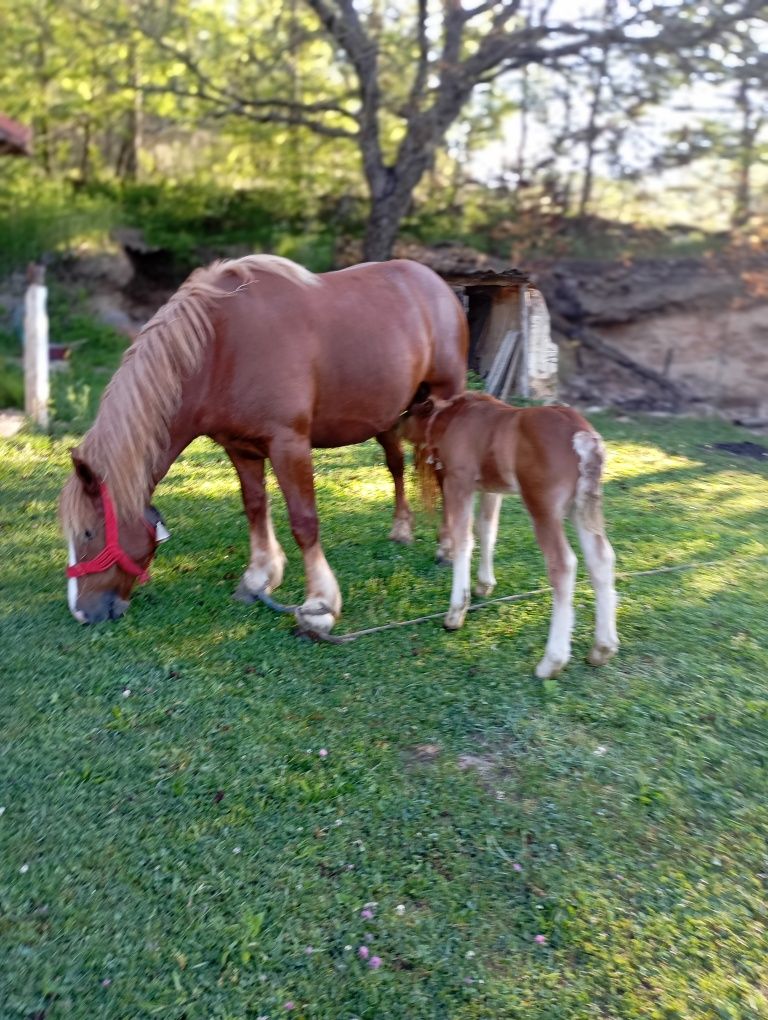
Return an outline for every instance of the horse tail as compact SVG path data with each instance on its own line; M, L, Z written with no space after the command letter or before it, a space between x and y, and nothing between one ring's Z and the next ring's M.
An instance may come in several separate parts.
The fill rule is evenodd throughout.
M602 505L602 477L605 460L605 449L600 435L593 431L581 430L574 434L572 442L579 461L579 472L575 496L575 512L584 526L593 533L602 533L604 529L604 521Z
M423 443L415 443L413 449L413 463L420 499L423 507L430 513L434 513L439 498L439 485L434 466L434 453L430 451L427 445Z

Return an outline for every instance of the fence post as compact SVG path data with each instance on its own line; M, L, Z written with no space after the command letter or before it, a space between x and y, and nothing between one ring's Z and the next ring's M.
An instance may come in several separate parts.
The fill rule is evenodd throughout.
M47 288L45 284L45 266L31 262L27 271L27 279L28 285L25 297L24 340L25 414L43 429L48 427L49 373L49 324L47 312Z

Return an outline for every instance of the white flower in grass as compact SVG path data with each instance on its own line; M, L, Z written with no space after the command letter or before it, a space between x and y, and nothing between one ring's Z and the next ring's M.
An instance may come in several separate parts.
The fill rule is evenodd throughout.
M21 874L26 874L29 870L29 864L25 862L26 863L22 864L19 870Z

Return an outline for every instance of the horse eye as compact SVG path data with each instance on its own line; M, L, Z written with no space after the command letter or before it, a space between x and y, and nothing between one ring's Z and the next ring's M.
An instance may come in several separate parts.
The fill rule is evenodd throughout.
M85 540L89 540L93 538L93 533L91 530L87 529L84 532L84 536Z

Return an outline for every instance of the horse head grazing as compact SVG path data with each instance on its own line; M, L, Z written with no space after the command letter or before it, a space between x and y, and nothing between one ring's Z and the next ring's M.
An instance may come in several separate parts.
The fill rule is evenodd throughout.
M61 511L62 523L68 540L69 560L67 571L69 608L76 620L84 624L117 619L127 610L133 585L149 580L148 569L158 545L170 537L161 515L154 506L147 506L141 516L119 521L108 484L96 474L76 448L71 451L74 472L62 493Z

